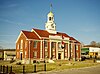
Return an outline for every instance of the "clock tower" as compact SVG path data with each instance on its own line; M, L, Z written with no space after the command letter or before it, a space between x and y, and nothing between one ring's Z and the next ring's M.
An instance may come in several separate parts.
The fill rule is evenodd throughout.
M50 11L47 16L47 22L45 23L46 25L45 26L46 30L50 33L56 34L56 25L54 21L54 15L51 10ZM51 7L52 7L52 6L51 5ZM51 8L50 7L50 9L51 9Z

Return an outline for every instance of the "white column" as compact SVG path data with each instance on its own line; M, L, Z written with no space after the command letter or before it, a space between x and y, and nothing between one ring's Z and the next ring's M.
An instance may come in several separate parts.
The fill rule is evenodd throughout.
M68 56L68 60L70 57L70 53L71 53L69 45L71 44L69 42L68 45L68 54L67 52Z
M44 39L43 41L43 59L45 59L45 54L44 56L45 51L44 44Z
M51 60L51 40L50 42L50 52L49 50L50 56L49 54Z
M58 42L56 42L56 59L58 59Z
M61 60L65 59L64 58L64 52L61 52Z
M80 61L81 59L81 44L80 46ZM79 50L79 49L78 48L78 50Z

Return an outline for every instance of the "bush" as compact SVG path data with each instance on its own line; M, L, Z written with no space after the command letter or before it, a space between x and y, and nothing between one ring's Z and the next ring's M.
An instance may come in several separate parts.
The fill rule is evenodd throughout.
M20 65L21 65L21 62L19 62L15 64Z
M40 61L37 61L37 64L40 64Z
M36 60L33 60L33 63L36 63Z
M11 60L10 63L16 62L15 61L15 60Z
M83 56L81 57L81 61L83 61L87 58L84 56Z
M12 58L11 57L10 63L12 63L16 61Z

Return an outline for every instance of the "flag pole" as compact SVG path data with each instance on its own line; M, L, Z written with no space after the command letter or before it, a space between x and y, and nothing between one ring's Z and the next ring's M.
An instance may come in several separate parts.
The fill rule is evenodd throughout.
M50 10L52 13L52 4L50 4Z

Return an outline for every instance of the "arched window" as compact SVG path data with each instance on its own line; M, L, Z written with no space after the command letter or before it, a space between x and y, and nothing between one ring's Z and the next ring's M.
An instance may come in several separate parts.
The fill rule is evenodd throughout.
M49 21L51 21L51 17L49 17Z

